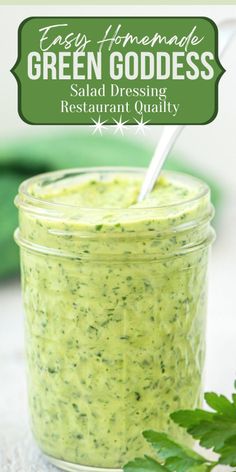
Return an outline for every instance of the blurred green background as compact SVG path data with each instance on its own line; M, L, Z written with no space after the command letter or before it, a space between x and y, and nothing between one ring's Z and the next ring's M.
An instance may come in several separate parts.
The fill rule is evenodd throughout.
M39 173L67 168L99 166L126 166L147 167L153 152L149 141L146 145L144 141L108 135L104 136L99 136L86 133L70 133L66 135L64 131L59 135L47 135L35 138L23 138L2 142L0 149L0 213L1 217L0 236L1 259L0 264L0 278L16 274L18 270L18 249L13 239L13 233L17 225L17 210L14 205L14 200L19 184L25 179ZM169 155L165 168L190 173L205 180L210 185L212 192L213 205L218 206L221 196L220 190L215 182L189 164L189 168L179 155Z

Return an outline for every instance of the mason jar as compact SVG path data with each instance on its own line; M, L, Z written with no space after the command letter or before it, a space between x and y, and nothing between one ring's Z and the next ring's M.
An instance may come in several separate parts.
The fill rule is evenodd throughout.
M209 188L200 180L180 173L164 172L162 178L181 188L176 202L163 202L157 206L133 205L127 208L103 206L85 206L60 198L61 193L82 186L87 182L112 182L118 175L127 180L126 193L132 179L143 179L145 169L127 168L96 168L90 169L75 169L44 174L29 179L20 186L16 202L19 212L19 226L14 236L20 247L22 284L25 313L25 329L29 404L33 435L40 448L52 463L66 470L120 469L127 461L148 452L141 432L150 429L175 434L175 427L168 416L172 411L183 408L195 408L201 404L205 341L205 331L207 296L207 272L209 249L215 235L209 223L213 215Z

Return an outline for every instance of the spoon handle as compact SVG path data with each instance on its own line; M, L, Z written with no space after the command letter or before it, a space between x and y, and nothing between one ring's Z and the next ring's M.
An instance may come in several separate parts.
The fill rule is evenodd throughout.
M165 126L157 146L154 154L147 171L145 177L138 199L138 202L141 202L149 192L151 192L159 175L165 160L171 149L174 143L181 132L184 126L178 125L174 125L170 126Z
M168 125L163 128L163 131L145 176L138 199L138 202L141 202L152 190L155 184L162 169L164 163L177 138L183 129L185 125ZM219 57L222 57L228 45L233 37L236 33L236 19L230 19L222 21L219 25Z

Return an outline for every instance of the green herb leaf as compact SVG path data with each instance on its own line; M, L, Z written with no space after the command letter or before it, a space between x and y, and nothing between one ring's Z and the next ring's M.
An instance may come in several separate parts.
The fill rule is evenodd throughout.
M225 441L225 445L223 449L222 450L221 455L219 461L220 464L231 465L236 466L236 436L232 436L232 437Z
M188 448L180 445L169 438L167 434L163 433L159 433L151 430L150 431L146 431L142 434L149 443L150 443L157 453L158 457L165 465L170 471L177 472L195 472L207 471L207 466L205 458Z
M128 462L124 467L124 471L127 472L170 472L170 469L168 469L149 456L145 455L145 457L143 458L137 458L132 461Z
M230 402L225 396L221 395L217 395L216 393L212 392L207 392L209 393L205 393L204 397L206 401L207 404L214 410L220 414L222 414L231 418L232 418L233 415L236 419L236 406L235 404Z
M182 427L186 429L203 421L212 421L213 417L213 413L204 410L196 409L194 410L179 410L174 412L170 414L171 419L177 424Z
M143 436L154 449L157 454L159 462L147 456L143 458L138 458L128 463L124 468L125 472L211 472L217 465L221 464L228 465L232 467L236 467L236 394L232 393L232 402L224 396L211 392L205 394L205 399L208 405L213 411L205 411L200 409L190 410L182 410L172 413L170 416L173 421L181 427L186 429L189 434L195 439L199 440L201 446L214 451L218 454L218 460L214 462L206 459L189 448L176 442L165 433L161 433L150 430L143 432Z
M222 395L218 395L212 392L205 394L205 399L208 405L215 411L213 412L206 412L202 410L196 410L192 411L188 410L182 410L171 414L172 420L180 426L185 428L192 437L199 440L201 446L212 450L220 455L219 463L232 466L236 466L236 399L234 393L232 397L232 402Z

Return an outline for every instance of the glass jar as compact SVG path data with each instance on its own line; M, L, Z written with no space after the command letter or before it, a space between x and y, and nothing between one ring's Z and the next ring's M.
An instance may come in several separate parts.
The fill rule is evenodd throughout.
M171 204L145 208L81 208L77 205L49 201L45 195L95 175L105 180L118 173L129 177L145 175L143 169L125 168L70 169L41 175L25 181L20 187L16 202L19 212L19 225L15 237L20 247L23 296L26 315L26 340L29 401L33 434L40 448L54 464L66 470L79 470L83 468L119 469L129 460L148 451L142 436L142 431L148 428L175 434L175 428L168 415L176 409L197 407L201 403L205 340L205 323L207 296L207 271L209 247L215 235L209 223L213 215L209 188L199 180L183 174L166 172L167 179L192 188L193 197Z

